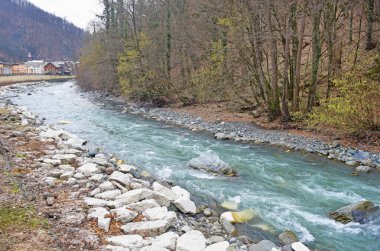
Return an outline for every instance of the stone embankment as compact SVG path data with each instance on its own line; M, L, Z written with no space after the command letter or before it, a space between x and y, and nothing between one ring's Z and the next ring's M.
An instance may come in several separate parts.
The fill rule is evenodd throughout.
M35 170L25 176L26 180L31 180L35 183L40 185L40 193L48 206L56 209L55 213L48 214L48 218L59 219L59 224L64 228L74 224L77 228L71 228L71 234L61 235L61 242L71 242L67 250L128 250L163 251L167 250L188 251L222 251L245 250L254 251L269 250L273 251L282 250L304 251L309 249L297 240L296 236L288 231L280 235L278 243L265 240L255 244L247 236L239 236L233 224L209 208L200 208L193 202L191 193L178 186L172 186L166 182L156 180L140 168L126 164L115 156L86 148L86 141L66 131L43 124L36 116L24 109L8 104L1 105L11 112L1 118L5 120L12 120L20 127L16 132L14 128L7 127L9 137L23 137L25 141L32 140L49 146L44 155L34 159ZM65 191L69 193L63 198L54 194L60 191Z

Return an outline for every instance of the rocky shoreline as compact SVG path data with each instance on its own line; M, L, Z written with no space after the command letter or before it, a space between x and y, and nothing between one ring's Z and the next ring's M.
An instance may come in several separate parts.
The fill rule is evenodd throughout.
M2 121L13 123L18 129L8 125L2 128L5 140L14 139L21 142L33 140L46 147L44 155L32 160L33 171L25 173L22 179L31 180L39 188L36 200L43 200L48 208L56 208L55 214L50 212L48 216L53 224L59 219L57 226L62 226L65 239L60 241L65 243L66 250L129 250L162 251L166 250L189 251L220 251L247 250L251 251L270 250L288 250L301 251L309 249L297 240L296 236L288 230L280 235L277 245L267 239L255 244L247 236L239 236L232 222L241 222L235 218L239 215L229 211L221 216L209 208L197 207L193 201L190 193L178 186L172 186L166 182L156 180L137 167L125 164L115 156L104 153L100 153L93 149L87 149L85 141L66 131L45 124L37 117L25 109L0 101L0 108L10 112L1 116ZM162 110L158 116L151 108L149 113L139 113L162 121ZM60 191L65 191L66 195L63 200L56 194ZM199 124L190 124L193 130L200 130ZM144 108L129 109L132 114ZM25 183L25 189L31 184ZM31 192L34 188L24 190Z

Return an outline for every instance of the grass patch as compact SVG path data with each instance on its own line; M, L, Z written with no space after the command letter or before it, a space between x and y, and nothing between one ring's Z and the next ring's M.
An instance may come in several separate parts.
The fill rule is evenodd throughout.
M0 230L17 229L27 229L43 227L44 228L48 228L48 221L37 216L35 210L30 207L24 208L2 207L0 209Z
M17 158L25 158L28 156L24 153L18 153L14 156Z

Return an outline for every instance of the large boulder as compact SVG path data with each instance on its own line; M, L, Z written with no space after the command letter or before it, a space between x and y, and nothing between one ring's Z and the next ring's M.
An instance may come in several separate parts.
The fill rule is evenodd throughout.
M160 235L166 232L169 227L170 227L170 223L168 221L164 220L158 220L154 221L136 222L127 223L120 228L127 234L138 234L144 237L151 237Z
M177 246L176 250L179 251L204 251L204 250L206 246L206 241L204 235L199 231L195 230L191 230L186 233L177 239Z
M121 246L131 248L140 248L142 247L143 239L140 235L120 235L122 236L117 236L107 237L106 240L109 243L113 245Z
M330 217L339 222L346 224L352 221L362 223L367 223L371 220L379 216L380 215L380 211L378 206L375 206L372 202L368 201L361 201L338 209L329 213Z
M228 176L236 176L237 172L229 165L220 159L218 155L214 153L205 153L197 157L192 159L188 162L188 166L194 168L194 169L205 170L209 172L215 173Z

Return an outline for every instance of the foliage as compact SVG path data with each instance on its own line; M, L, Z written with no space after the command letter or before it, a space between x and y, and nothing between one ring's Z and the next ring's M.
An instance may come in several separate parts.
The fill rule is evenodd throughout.
M165 83L165 79L161 77L155 69L151 67L149 63L144 59L146 58L141 51L148 51L151 44L150 40L144 33L140 33L137 40L138 46L135 46L133 41L127 41L126 44L125 52L119 56L119 61L117 69L118 73L120 86L123 94L141 101L149 101L161 96L165 96L167 91L167 83Z
M351 134L360 135L369 130L375 130L380 129L376 112L378 108L380 97L380 82L367 77L369 72L367 71L364 75L359 72L348 73L341 78L333 81L335 87L337 91L337 95L329 100L327 104L315 110L310 116L308 122L312 126L331 126Z

